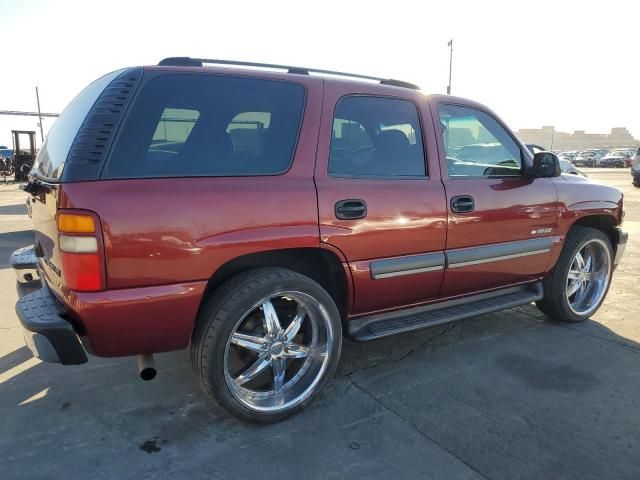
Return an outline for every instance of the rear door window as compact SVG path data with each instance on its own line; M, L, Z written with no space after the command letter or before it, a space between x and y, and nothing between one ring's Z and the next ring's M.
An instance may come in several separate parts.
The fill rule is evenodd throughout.
M354 176L382 178L419 177L426 175L424 153L417 107L411 101L384 97L360 96L347 96L339 101L334 116L329 163L329 173L333 176Z
M294 153L303 112L305 93L304 86L293 83L231 76L170 74L152 78L144 86L124 124L103 176L107 178L127 178L185 176L236 176L280 174L288 170Z

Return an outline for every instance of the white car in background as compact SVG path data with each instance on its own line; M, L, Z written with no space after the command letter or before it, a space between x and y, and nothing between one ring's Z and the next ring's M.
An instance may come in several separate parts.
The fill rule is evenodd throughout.
M587 175L583 172L579 170L568 160L560 157L559 159L562 172L564 174L579 175L577 176L587 177Z

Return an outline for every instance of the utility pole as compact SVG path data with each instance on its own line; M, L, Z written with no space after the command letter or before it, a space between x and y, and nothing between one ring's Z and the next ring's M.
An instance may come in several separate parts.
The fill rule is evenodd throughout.
M41 136L41 140L43 144L44 142L44 138L42 120L42 116L40 107L39 94L38 88L37 86L35 87L36 91L37 104L38 112L39 124Z
M450 48L450 54L449 75L449 82L447 88L447 94L450 95L451 93L451 85L452 67L452 63L453 43L453 39L449 39L451 40L447 43Z

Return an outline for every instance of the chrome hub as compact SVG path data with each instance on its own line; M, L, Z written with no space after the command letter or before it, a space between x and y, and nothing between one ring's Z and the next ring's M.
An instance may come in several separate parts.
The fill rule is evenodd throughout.
M284 351L284 343L277 341L270 346L270 353L272 357L278 357L282 355Z

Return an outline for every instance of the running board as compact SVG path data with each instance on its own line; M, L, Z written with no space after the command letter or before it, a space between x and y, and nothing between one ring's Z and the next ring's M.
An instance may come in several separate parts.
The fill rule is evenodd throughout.
M353 320L347 322L348 333L351 338L357 341L369 341L401 333L410 332L424 328L447 323L530 303L542 299L543 295L542 282L512 287L441 302L405 310L373 315Z

